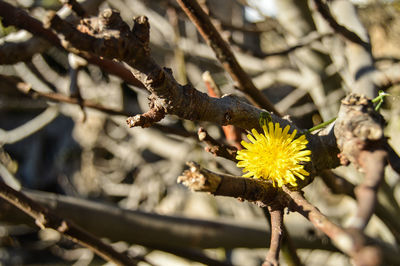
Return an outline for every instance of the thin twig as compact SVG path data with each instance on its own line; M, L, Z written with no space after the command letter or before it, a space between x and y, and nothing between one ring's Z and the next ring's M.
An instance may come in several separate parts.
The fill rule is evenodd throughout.
M69 97L65 95L58 93L46 93L33 90L30 85L23 82L20 78L11 76L5 76L0 74L0 80L4 81L13 88L15 87L22 92L35 99L41 98L57 102L62 102L79 105L89 108L91 108L111 115L130 116L134 114L127 112L123 110L118 110L106 107L98 104L89 100L83 100L82 102L77 98L73 97ZM160 130L168 134L172 134L184 137L188 137L192 138L197 139L197 134L181 129L172 127L167 125L157 124L153 124L152 127ZM9 138L14 139L14 136Z
M379 219L381 219L389 229L398 242L400 242L400 222L396 219L391 218L400 210L392 208L398 207L398 206L395 200L390 198L391 195L382 191L380 193L379 198L383 202L377 201L375 212ZM342 177L335 174L329 170L324 170L319 173L319 175L332 193L337 194L343 194L349 196L354 199L356 199L355 192L355 186L351 183Z
M206 151L211 153L215 155L215 156L219 156L235 162L237 162L236 156L237 148L220 143L209 135L207 131L204 128L200 127L198 131L198 137L200 141L207 143L208 147L205 148Z
M71 97L58 93L47 93L43 92L35 91L32 89L25 90L24 89L20 90L32 98L41 98L53 101L79 105L80 106L91 108L101 111L108 114L115 115L121 115L126 116L133 115L122 110L117 110L100 105L92 101L80 99L76 97Z
M322 35L317 33L318 32L312 32L303 38L296 44L287 48L282 50L264 53L261 55L264 59L265 58L273 56L280 56L287 55L292 52L298 49L303 47L308 46L314 42L316 42L322 40L323 38L332 36L332 34L331 33L323 34Z
M223 39L211 21L208 15L205 13L196 0L177 0L177 2L196 26L207 43L214 51L218 59L222 65L237 83L238 88L248 96L251 101L261 107L278 115L280 115L273 105L255 86L250 77L246 74L237 61L228 44Z
M82 18L87 16L87 13L83 7L75 0L61 0L62 3L70 7L78 16Z
M355 265L381 265L382 260L383 260L381 247L375 246L370 246L367 242L367 237L358 231L347 231L332 222L324 215L312 204L306 200L300 191L292 191L284 186L283 190L288 196L288 205L290 209L298 212L311 222L316 228L328 235L336 246L345 253L352 257L356 262L367 262L367 264L357 263Z
M281 248L282 254L288 266L303 266L303 265L298 255L295 247L293 241L292 237L289 233L289 232L285 223L283 225L283 231L282 246ZM263 212L270 227L271 229L271 216L269 212L267 207L265 207L264 209L263 207Z
M57 106L51 106L31 120L16 128L7 131L0 129L0 145L7 144L12 144L17 142L37 132L50 123L59 116L59 111Z
M264 262L263 266L279 266L279 256L281 243L283 236L284 231L283 226L284 228L283 219L283 207L281 206L271 207L273 206L268 206L268 210L270 214L271 220L271 238L269 250Z
M336 32L342 36L346 39L350 41L358 44L364 47L369 48L370 48L370 44L361 39L357 34L351 31L345 27L339 24L332 15L329 9L328 5L321 0L314 0L314 2L316 6L318 11L322 16Z
M388 162L394 171L396 171L399 175L400 173L400 158L399 156L393 148L388 144L387 143L386 149L388 153Z

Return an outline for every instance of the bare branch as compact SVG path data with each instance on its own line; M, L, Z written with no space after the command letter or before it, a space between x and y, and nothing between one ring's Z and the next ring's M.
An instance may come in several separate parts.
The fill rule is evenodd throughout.
M240 143L242 139L241 134L241 130L238 128L232 125L228 125L226 126L222 126L226 139L228 143L234 146L235 146L239 151L242 147ZM220 89L216 84L213 78L210 73L210 72L207 71L203 73L202 77L207 88L209 96L219 98L223 95Z
M356 197L358 205L357 212L355 219L351 225L352 228L356 228L359 230L364 230L368 223L371 217L374 212L377 201L377 193L379 186L382 181L384 177L384 171L386 164L386 159L387 155L386 151L378 149L378 150L369 151L365 151L361 152L359 159L361 162L365 175L364 179L362 183L356 187L355 192Z
M265 228L264 222L254 221L250 224L245 222L220 219L212 220L206 220L156 214L135 210L130 210L111 205L79 198L38 191L23 190L29 197L44 205L88 231L100 237L104 237L114 241L124 241L131 244L136 244L169 252L168 248L186 248L190 250L220 248L232 249L240 247L255 248L264 248L270 236L270 231ZM289 230L296 245L306 249L319 249L333 251L337 251L326 239L318 237L310 226L293 223L289 223ZM12 223L19 223L32 224L25 215L21 217L22 213L3 201L0 201L0 220Z
M269 250L265 260L262 266L279 266L279 256L281 243L283 236L284 231L283 216L283 207L281 206L272 207L273 206L268 206L268 210L271 216L271 240Z
M207 43L214 51L218 59L222 65L237 83L238 88L247 95L252 102L257 104L258 106L274 113L280 115L273 105L255 86L249 76L244 71L239 64L229 46L223 39L212 23L208 15L205 13L196 0L178 0L177 2L196 26Z
M83 7L75 0L61 0L61 2L65 5L69 6L78 16L82 18L87 16L87 14Z
M400 174L400 158L399 156L389 144L387 144L386 149L388 153L388 161L393 170Z
M376 262L376 259L381 259L379 251L388 254L392 252L397 252L391 246L384 243L378 242L361 234L357 231L346 230L337 225L332 222L325 216L313 205L304 198L301 191L292 191L285 187L283 189L286 194L282 194L269 183L261 180L231 176L222 174L216 174L206 169L202 169L194 163L189 163L190 169L184 172L182 176L178 178L178 181L194 191L208 192L214 195L234 197L243 200L254 202L261 207L265 207L278 202L281 202L290 208L290 210L298 212L306 218L318 229L326 234L340 250L357 260L370 259L371 262ZM385 255L385 260L392 260L397 258L390 258ZM370 265L379 265L377 264L367 264Z
M110 246L100 241L100 240L66 220L60 218L44 207L33 201L21 193L11 188L1 181L0 182L0 197L17 207L30 216L35 219L35 223L41 228L51 228L56 230L69 238L75 242L80 244L90 249L103 258L108 261L111 261L119 265L136 265L136 262L128 257L116 251Z
M194 162L188 162L189 170L184 171L183 175L178 178L178 183L181 183L194 191L210 192L212 195L227 196L255 202L260 206L264 207L267 206L274 201L277 194L277 189L273 187L272 183L267 181L254 179L246 178L223 174L217 174L202 168Z
M0 15L3 19L2 22L6 25L12 25L30 32L36 36L39 36L59 48L63 48L57 36L50 30L44 28L41 22L30 16L26 12L21 9L15 7L3 1L0 1ZM98 57L88 53L78 54L83 57L91 63L99 66L106 71L111 74L118 76L130 84L136 86L140 88L144 88L143 84L136 79L129 70L120 63L109 60L102 59Z
M264 58L274 56L282 56L287 55L296 50L303 47L308 46L314 42L321 41L323 38L332 36L331 32L326 34L321 35L316 32L311 32L299 41L298 43L287 48L279 51L275 51L266 53L263 53L261 56Z
M338 141L338 145L341 151L340 156L342 164L346 164L350 162L356 167L363 170L366 174L363 182L356 188L355 193L358 205L358 209L353 227L362 231L367 224L373 212L377 200L376 195L378 187L384 176L384 168L386 165L386 160L387 154L385 150L385 140L383 134L383 127L384 121L381 115L374 110L372 102L368 100L365 96L358 96L351 93L343 100L339 115L344 114L346 116L335 124L335 131Z
M143 114L137 115L133 117L129 117L127 120L127 123L129 127L133 127L140 126L143 128L150 127L155 123L160 121L161 120L165 117L165 113L164 110L158 107L154 107L150 109L150 110Z
M313 205L306 200L300 191L292 191L285 187L283 187L284 192L288 194L288 205L290 209L298 212L310 221L317 228L329 236L329 237L338 248L358 262L356 265L380 265L383 259L382 254L382 250L377 246L372 246L367 243L366 237L357 231L347 231L332 222L325 216ZM367 264L360 263L361 261Z
M317 9L322 16L336 32L342 36L346 39L350 41L358 44L364 47L366 47L370 49L370 44L361 39L357 34L351 31L345 27L339 24L332 15L327 4L326 4L321 0L314 0L315 6L316 4Z
M124 61L130 65L134 74L145 86L153 94L150 99L152 108L163 109L166 114L173 114L185 119L194 121L198 120L214 122L221 125L232 124L242 128L251 130L253 128L260 129L259 118L262 110L245 103L235 96L227 95L221 98L212 98L198 91L190 85L180 86L173 77L170 70L159 66L150 55L150 50L148 46L148 22L146 17L136 17L133 31L123 22L118 13L107 9L97 18L93 18L84 22L85 24L80 26L80 31L58 17L54 14L48 19L48 26L59 32L67 49L82 50L112 59L116 59ZM310 172L327 168L331 168L338 165L336 142L332 140L333 134L325 138L321 136L308 135L309 146L313 154L312 158L315 164L310 165ZM290 124L292 132L297 127L289 121L271 114L272 121L281 123L282 128ZM93 29L91 25L97 25Z
M394 208L398 205L394 200L390 198L389 194L379 190L379 194L378 198L382 200L382 204L379 200L376 204L375 212L378 217L382 220L389 229L398 242L400 240L400 222L396 219L392 219L393 215L399 211ZM335 174L329 170L323 170L319 174L323 181L329 188L334 194L344 194L356 199L355 191L356 187L344 178L339 176ZM390 208L387 207L390 206Z
M201 126L198 131L198 137L200 141L207 143L208 147L205 148L206 151L212 153L213 155L222 157L232 161L237 162L236 158L235 158L237 150L237 148L220 143L210 136L207 131L203 128Z
M31 86L18 77L10 76L5 76L0 74L0 81L7 83L8 86L18 89L21 92L35 99L40 98L57 102L62 102L71 104L75 104L94 109L113 115L121 115L128 116L133 114L126 113L122 110L117 110L106 107L93 102L89 100L85 100L74 97L69 97L65 95L58 93L48 93L36 91L31 88Z

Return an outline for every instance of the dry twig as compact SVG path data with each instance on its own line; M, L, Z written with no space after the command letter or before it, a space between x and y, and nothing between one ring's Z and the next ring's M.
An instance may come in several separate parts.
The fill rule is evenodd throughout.
M196 0L178 0L177 2L196 26L207 43L215 52L216 56L223 66L236 82L239 89L247 95L248 95L250 101L261 107L278 115L280 115L271 102L257 89L248 75L244 71L239 64L229 46L223 39L212 23L208 15L203 10Z

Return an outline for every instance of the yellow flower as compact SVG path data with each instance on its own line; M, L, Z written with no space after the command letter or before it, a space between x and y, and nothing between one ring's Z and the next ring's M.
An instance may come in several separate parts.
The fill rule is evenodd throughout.
M297 178L304 180L309 174L304 168L303 162L310 161L310 157L311 151L306 149L307 140L304 134L298 138L294 139L298 130L294 130L291 134L288 134L290 127L289 125L282 130L279 123L275 123L275 128L273 123L269 122L267 127L265 123L262 127L265 134L260 134L253 128L252 133L247 136L251 143L241 142L245 149L238 151L236 157L239 161L236 166L244 168L242 172L247 172L242 176L247 177L261 178L272 181L274 186L281 187L286 184L297 186Z

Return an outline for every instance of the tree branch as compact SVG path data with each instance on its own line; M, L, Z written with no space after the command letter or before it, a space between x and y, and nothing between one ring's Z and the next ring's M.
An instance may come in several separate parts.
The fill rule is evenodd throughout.
M61 2L65 5L66 5L72 9L76 14L78 16L82 18L87 16L88 15L82 6L75 0L61 0Z
M228 44L223 39L212 23L208 15L205 13L196 0L177 0L178 3L191 20L196 26L207 43L213 50L221 64L237 84L239 90L246 94L251 102L255 103L258 106L274 113L280 115L273 105L255 86L250 77L246 74L237 61Z
M346 116L335 124L335 131L338 141L338 145L341 151L340 156L342 164L347 164L350 162L357 168L365 171L365 177L362 183L355 189L355 193L358 205L355 221L352 226L361 231L364 229L373 213L377 198L377 190L384 176L384 170L386 163L387 152L385 150L386 145L383 133L384 121L383 117L375 111L372 102L364 96L349 94L343 101L339 113Z
M50 15L47 25L59 33L65 47L76 52L82 50L111 59L117 59L125 62L131 66L133 74L141 81L152 94L150 98L152 108L163 109L166 114L178 115L181 119L208 121L223 125L232 124L241 128L250 130L254 128L260 130L259 119L262 110L245 103L235 96L227 95L221 98L214 98L198 91L190 85L180 86L173 77L170 70L159 66L150 55L150 49L148 45L149 35L149 25L146 17L136 17L133 31L123 22L118 13L110 10L106 10L97 18L86 19L83 24L78 27L80 31L61 19L55 14ZM309 147L312 151L313 163L309 165L309 172L313 173L321 169L334 167L338 165L338 160L336 156L337 149L333 134L325 136L308 135ZM279 122L282 127L290 124L291 130L298 129L294 124L271 113L272 122ZM93 29L91 25L96 25Z
M365 151L360 154L360 159L365 175L364 179L362 183L356 187L355 192L356 197L358 205L356 214L355 219L351 225L351 227L363 231L367 225L374 212L377 201L377 194L379 187L381 183L384 178L384 171L386 164L387 153L383 150L379 149L372 151Z
M339 24L332 15L329 9L328 5L321 0L314 0L314 2L316 6L318 11L322 16L329 24L335 32L336 32L346 39L350 41L358 44L369 49L370 49L370 44L361 39L357 34L351 31L345 27Z
M380 265L383 259L382 252L383 252L382 247L380 247L375 244L368 243L369 239L358 231L347 231L332 222L325 216L313 205L305 199L300 191L292 191L285 187L283 187L283 191L288 195L288 205L290 209L298 212L311 222L315 227L325 233L339 249L353 258L357 262L356 265Z
M188 162L189 170L184 171L183 175L178 178L178 183L181 183L194 191L208 192L214 195L234 197L243 200L247 200L251 202L255 202L262 207L266 207L274 201L277 194L277 189L273 186L271 182L255 179L246 178L223 174L217 174L202 168L194 162Z
M370 254L373 258L370 262L374 262L382 256L378 252L383 252L383 257L387 262L400 260L398 256L392 256L391 253L398 253L394 247L371 238L369 238L357 231L346 230L337 225L332 222L325 216L313 205L304 198L301 191L292 191L285 187L283 189L284 193L278 191L269 183L262 180L238 177L221 174L216 174L206 169L202 169L197 165L193 163L189 163L190 169L185 171L178 179L178 181L194 191L208 192L217 196L227 196L249 201L253 202L262 207L266 207L272 204L279 202L289 207L290 210L297 211L307 219L318 229L325 233L341 251L358 260L366 259L368 262ZM378 264L367 264L370 265L380 265Z
M161 215L154 213L149 213L137 210L130 210L103 203L77 198L38 191L24 190L24 193L37 202L46 206L61 216L71 220L81 227L97 236L107 238L113 241L124 241L131 244L136 244L169 252L167 248L186 248L190 250L219 248L232 249L240 247L255 248L265 248L271 233L265 229L264 222L252 221L251 225L243 222L220 219L216 220L205 220L174 216ZM324 238L319 238L310 226L305 226L294 223L289 225L289 230L296 245L306 249L319 249L333 251L338 251ZM9 223L18 223L33 224L30 218L3 201L0 201L0 219Z
M209 135L207 131L204 128L200 127L198 131L198 137L200 141L204 142L209 146L205 148L206 151L211 153L215 156L219 156L235 162L237 162L236 156L237 148L220 143Z
M242 139L241 134L241 130L238 128L232 125L228 125L226 126L222 126L227 142L235 147L236 147L239 151L242 147L240 143ZM219 98L223 95L220 89L216 84L214 80L209 71L207 71L203 73L202 77L208 91L208 95L212 97Z
M375 212L379 219L381 219L389 229L398 242L400 242L400 224L397 219L392 219L393 215L399 211L392 207L397 205L395 201L391 200L388 194L380 190L378 197L383 202L377 201ZM328 186L332 193L337 194L344 194L356 199L355 192L354 192L356 187L351 183L342 177L335 174L329 170L324 170L319 173L319 175L322 179L324 183Z
M119 265L136 265L136 262L128 257L116 251L110 246L100 241L100 240L79 228L69 221L60 218L44 207L31 200L23 194L11 188L1 181L0 182L0 196L30 216L35 219L36 225L43 229L46 228L51 228L56 230L69 238L75 242L88 248L107 261L111 261Z
M6 27L6 25L12 25L30 32L35 36L39 36L59 48L63 48L57 36L50 30L44 28L41 22L34 18L30 16L23 10L15 7L1 0L0 1L0 15L3 19L2 21ZM109 60L102 59L89 53L78 54L83 57L91 63L97 65L107 72L114 75L118 76L130 84L140 88L144 88L143 84L136 79L129 70L120 63Z
M279 256L281 243L283 236L284 231L283 216L283 206L268 206L268 211L270 212L271 222L271 238L269 250L264 262L262 265L265 266L279 266Z

